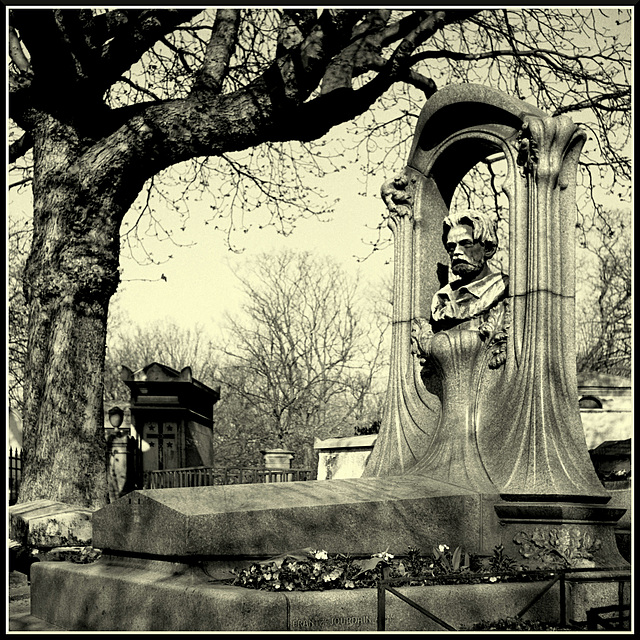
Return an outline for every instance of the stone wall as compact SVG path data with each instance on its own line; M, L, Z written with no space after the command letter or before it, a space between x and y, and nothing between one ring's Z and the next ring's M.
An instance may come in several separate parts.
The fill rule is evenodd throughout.
M336 438L331 438L323 440L316 438L314 448L318 453L318 480L357 478L361 477L365 465L377 438L377 434Z

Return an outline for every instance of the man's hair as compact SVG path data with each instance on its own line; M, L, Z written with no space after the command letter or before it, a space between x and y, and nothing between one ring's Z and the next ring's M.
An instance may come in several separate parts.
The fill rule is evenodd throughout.
M484 245L486 259L490 259L495 253L498 247L497 228L497 222L483 211L471 210L459 210L445 217L443 221L443 231L442 240L444 245L446 246L448 234L452 227L459 225L469 225L472 229L472 236L475 241L479 242Z

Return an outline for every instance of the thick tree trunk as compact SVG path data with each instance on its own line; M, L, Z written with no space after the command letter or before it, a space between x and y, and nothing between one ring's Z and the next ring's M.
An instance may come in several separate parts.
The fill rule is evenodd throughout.
M103 417L103 385L108 303L118 284L119 222L122 216L107 194L96 194L82 188L76 172L70 170L74 158L74 131L49 117L41 117L34 149L34 229L32 250L27 263L25 291L29 307L28 354L25 366L25 406L23 418L23 472L19 503L42 498L95 508L104 505L107 499L107 461Z

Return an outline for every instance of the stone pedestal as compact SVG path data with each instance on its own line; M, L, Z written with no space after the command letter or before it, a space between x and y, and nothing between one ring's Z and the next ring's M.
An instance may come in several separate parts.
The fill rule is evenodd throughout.
M294 452L280 448L265 450L260 452L262 453L264 460L264 467L271 470L279 470L290 469L292 461L294 457Z
M580 531L591 530L594 540L613 536L613 523L621 513L602 506L583 506L578 514L574 505L550 513L546 505L504 503L497 494L484 495L422 476L405 475L396 477L136 491L94 513L94 544L107 554L95 565L40 563L33 568L32 602L34 615L69 630L181 631L196 630L267 631L272 630L376 630L376 589L349 591L267 593L216 584L216 572L311 546L331 552L367 557L380 550L402 555L411 545L425 552L442 543L485 555L501 542L520 561L517 537L522 530L535 537L536 528L565 529L569 520L582 520ZM501 584L494 585L402 588L402 592L454 626L515 614L544 588L540 583ZM437 625L389 595L387 630L437 630ZM617 602L609 585L576 585L576 605L569 603L571 611ZM538 620L559 620L558 585L528 614ZM610 545L588 546L595 566L625 564L610 556Z
M377 630L377 589L338 590L319 592L269 592L216 584L202 570L175 563L148 563L116 558L104 558L92 565L76 565L68 563L41 563L34 566L32 588L32 614L69 631L223 631L372 632ZM515 615L539 594L548 583L534 583L409 587L400 587L399 591L455 628L471 625L483 619L497 619ZM386 594L386 631L443 631L439 625L393 595ZM556 623L559 618L559 585L555 584L527 613L525 618ZM60 591L74 595L60 604Z
M274 474L269 474L265 476L265 482L285 482L291 480L291 474L282 473L291 468L291 464L295 454L291 451L279 448L260 451L263 456L265 469L275 472Z
M107 437L109 457L108 478L108 488L110 502L114 501L132 489L135 478L133 471L135 450L135 442L126 431L109 433Z

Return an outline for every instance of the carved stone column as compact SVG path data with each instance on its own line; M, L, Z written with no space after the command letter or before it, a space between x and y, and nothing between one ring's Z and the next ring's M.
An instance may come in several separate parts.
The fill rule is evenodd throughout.
M364 474L370 476L406 474L449 483L477 493L500 496L495 509L502 524L503 544L513 555L529 553L538 543L557 555L554 544L581 560L609 567L624 563L616 549L613 526L623 511L605 506L611 496L598 480L587 450L578 407L575 347L575 188L577 163L586 135L567 117L550 118L539 109L484 86L457 85L439 91L426 103L418 123L408 164L404 174L384 184L382 192L390 213L389 224L394 232L395 253L393 342L387 404L380 434ZM509 171L503 188L509 199L509 287L504 316L474 328L448 330L432 334L429 323L429 302L438 288L438 261L446 258L442 244L442 219L447 215L455 187L475 164L497 153L503 154Z

